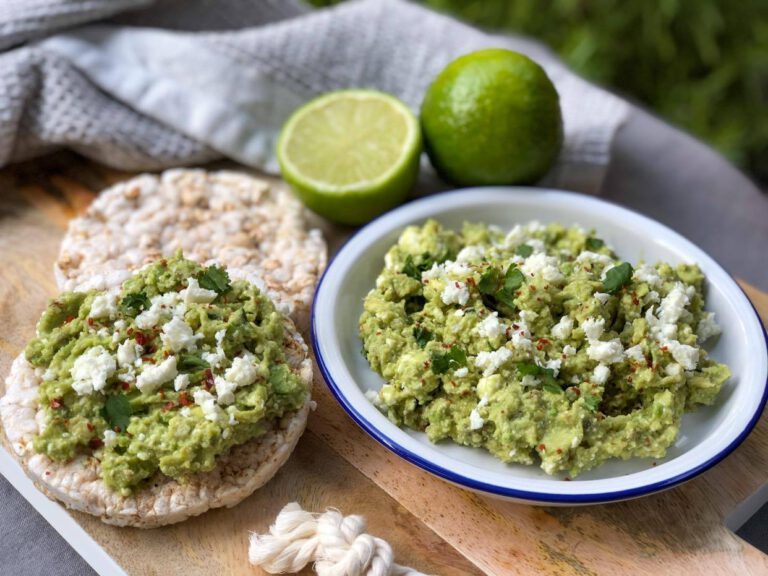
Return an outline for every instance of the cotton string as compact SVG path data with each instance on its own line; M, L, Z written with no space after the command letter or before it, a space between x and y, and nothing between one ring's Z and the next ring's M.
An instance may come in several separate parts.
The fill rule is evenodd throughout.
M250 537L249 562L272 574L297 573L312 561L318 576L426 576L416 570L395 564L391 547L385 540L367 534L365 518L357 515L343 516L338 510L330 509L321 514L313 514L302 509L298 503L294 502L286 505L278 515L268 534L261 535L252 533Z

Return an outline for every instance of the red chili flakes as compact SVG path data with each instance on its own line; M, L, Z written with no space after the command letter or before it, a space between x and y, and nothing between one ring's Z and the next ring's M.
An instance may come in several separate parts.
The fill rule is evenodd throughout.
M668 347L667 346L664 346L660 347L660 349L662 352L666 352L668 351Z
M561 448L557 448L556 451L557 454L562 454L562 450Z
M475 281L473 277L472 278L471 276L466 279L467 284L474 286L475 285Z
M579 388L578 387L574 387L573 390L576 396L580 396L581 392Z
M115 425L113 428L113 431L117 433L120 433L122 430L120 426L119 425Z
M509 326L507 326L505 330L505 336L509 339L511 335L511 327Z
M430 361L426 360L428 361L424 361L423 365L425 369L428 369L430 365Z
M75 317L70 315L66 317L65 318L64 323L67 324L73 321L75 318Z
M164 358L168 358L171 354L170 351L166 350L163 354Z
M96 430L95 429L94 425L90 422L89 421L86 425L88 430L92 432L92 431Z
M165 397L164 391L162 390L160 390L158 394L161 399L164 399Z
M545 451L546 449L545 443L544 445L543 443L538 445L538 450L541 451Z
M513 322L512 327L514 330L518 330L519 329L519 325L514 323Z
M50 401L50 407L55 410L60 408L62 406L62 402L60 398L55 398Z
M423 282L425 284L429 284L429 279L423 279L422 283Z
M129 382L122 382L121 384L121 388L124 390L129 390L131 385L130 384Z
M164 258L160 260L160 265L164 267L167 267L167 259Z
M192 404L193 404L193 402L188 396L186 392L182 392L179 396L179 402L181 406L188 406Z
M530 286L529 284L529 289L531 292L535 292L537 290L536 286L531 284Z
M95 450L103 446L103 441L99 438L92 438L89 442L88 444L90 448Z
M211 369L207 368L204 373L204 382L203 384L206 390L210 390L214 384L214 378Z
M156 360L154 358L150 357L143 357L143 361L151 364L155 364L156 362Z
M47 476L51 475L51 473L48 469L47 471L46 469L45 474Z
M646 364L648 368L653 368L653 363L651 358L647 358L646 360Z
M633 383L633 378L632 376L628 376L627 378L627 382L631 383L632 381Z
M640 305L640 302L635 292L633 292L632 295L632 304L636 306Z
M457 289L461 288L461 283L457 281L455 281L454 284Z
M376 335L378 336L382 334L382 332L380 331L376 331L375 334Z
M171 410L175 407L175 405L173 401L169 401L162 407L162 411L165 412L167 412Z
M134 330L131 326L126 332L129 337L134 335Z
M142 332L136 331L135 334L135 339L138 345L145 346L148 342L148 336Z
M445 349L449 349L453 346L452 345L447 343L443 343L442 346Z
M95 322L94 323L94 319L89 317L88 319L87 317L87 322L88 326L93 327Z

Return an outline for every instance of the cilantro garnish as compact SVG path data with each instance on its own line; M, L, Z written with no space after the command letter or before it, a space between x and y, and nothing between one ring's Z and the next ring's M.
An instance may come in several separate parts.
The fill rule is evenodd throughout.
M594 251L598 250L604 246L605 244L603 240L598 238L593 238L591 237L586 240L585 246L587 250Z
M517 247L515 253L524 258L528 258L533 252L533 247L527 244L522 244Z
M150 304L150 301L146 294L142 292L133 292L125 295L121 300L119 305L122 312L128 315L134 316L138 315L140 311L148 308Z
M563 393L562 389L555 379L553 368L545 368L534 363L522 361L523 362L518 362L517 367L519 374L522 376L530 375L541 379L543 389L552 393Z
M178 357L177 370L182 373L189 373L203 370L210 367L208 362L196 355L192 354L182 354Z
M199 274L197 278L200 287L208 290L212 290L220 294L228 292L231 288L230 279L225 269L212 265Z
M107 421L111 429L119 427L120 431L126 431L129 423L132 411L130 403L127 397L123 394L116 394L107 397L103 412L103 416Z
M600 403L600 399L595 396L587 394L583 396L585 404L589 410L594 412L598 410Z
M446 352L433 351L431 355L431 367L434 374L442 374L446 372L450 369L454 370L467 365L467 360L465 352L457 346L453 346Z
M434 261L429 253L424 253L421 257L421 263L416 264L411 254L406 257L402 272L412 278L421 281L422 272L426 271L432 268Z
M623 262L607 271L603 284L604 291L610 294L614 294L620 290L624 285L628 284L631 279L633 272L632 266L627 262Z
M490 308L508 315L512 314L515 308L514 300L516 296L516 292L522 285L525 279L524 275L516 266L511 265L507 270L503 277L498 269L492 267L484 272L478 284L478 289L482 296L485 304Z
M419 347L423 349L430 340L432 340L433 334L429 330L420 327L416 327L413 331L413 335Z

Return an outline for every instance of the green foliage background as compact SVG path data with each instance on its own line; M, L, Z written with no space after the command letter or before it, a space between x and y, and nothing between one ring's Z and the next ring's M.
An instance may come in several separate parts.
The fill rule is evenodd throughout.
M648 106L662 116L712 144L733 161L764 182L768 182L768 0L419 0L424 4L459 17L479 26L526 34L540 39L556 50L567 63L579 73ZM336 3L341 0L309 0L318 6Z

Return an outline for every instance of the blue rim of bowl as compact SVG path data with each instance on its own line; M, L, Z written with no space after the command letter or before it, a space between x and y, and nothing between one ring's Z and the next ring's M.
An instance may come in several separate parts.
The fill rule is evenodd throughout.
M713 456L700 464L672 477L636 488L593 494L558 494L509 488L489 483L459 474L437 465L397 443L371 423L350 403L333 378L319 349L316 328L316 302L323 283L335 260L353 239L364 233L379 220L415 203L433 199L433 195L410 201L377 217L359 229L342 244L328 264L315 289L311 314L311 345L321 373L332 394L354 422L378 442L408 462L448 482L473 490L507 498L541 503L562 504L600 504L636 498L671 488L692 479L720 462L738 447L752 431L761 417L768 398L768 377L764 385L762 397L751 419L740 433L729 445ZM611 201L590 197L584 197L576 192L547 188L542 190L577 196L585 200L606 204L652 221L693 244L690 240L660 222L639 212ZM768 333L754 305L738 282L716 259L709 255L712 260L736 285L749 303L756 317L768 350ZM446 192L438 192L441 196L446 195L463 194L472 189L465 188Z

